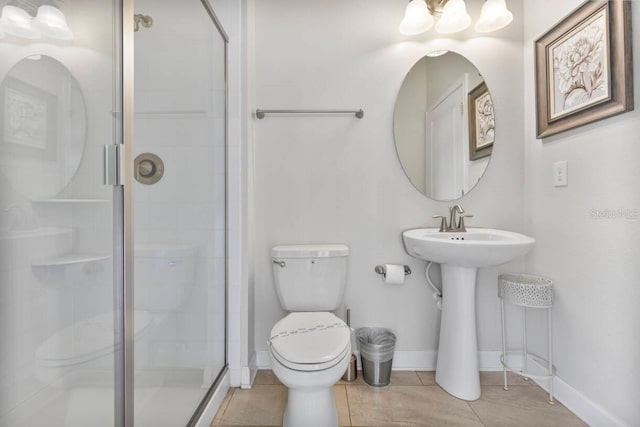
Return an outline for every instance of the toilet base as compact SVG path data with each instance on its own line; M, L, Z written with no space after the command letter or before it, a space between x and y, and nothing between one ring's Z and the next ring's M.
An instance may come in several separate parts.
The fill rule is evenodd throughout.
M270 351L271 366L275 375L288 389L288 399L284 415L283 427L338 427L338 414L334 398L333 387L340 379L346 370L351 356L350 343L344 358L330 368L318 371L296 371L282 366Z
M284 414L283 427L297 427L301 426L314 427L338 427L338 416L334 398L333 388L329 387L315 390L303 389L289 389L288 394L288 400Z

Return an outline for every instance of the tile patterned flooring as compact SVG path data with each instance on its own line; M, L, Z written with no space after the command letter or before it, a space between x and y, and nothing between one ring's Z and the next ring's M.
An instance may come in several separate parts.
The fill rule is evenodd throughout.
M434 372L393 371L390 386L378 388L368 386L362 379L362 372L358 372L358 380L348 383L341 381L333 387L341 426L376 427L405 426L436 426L558 427L587 426L583 422L558 402L552 406L547 403L548 394L534 383L514 374L509 374L509 392L502 389L502 372L481 372L482 397L478 400L471 402L460 400L443 391L434 381ZM258 372L253 388L249 390L231 389L222 404L211 426L281 426L283 414L287 399L287 389L277 379L271 371L264 370Z

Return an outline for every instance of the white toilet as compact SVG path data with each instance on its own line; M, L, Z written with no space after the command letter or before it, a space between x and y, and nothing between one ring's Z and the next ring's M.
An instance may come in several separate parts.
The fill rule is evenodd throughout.
M338 427L338 419L332 387L344 374L351 356L350 328L331 312L340 305L345 288L348 247L344 245L293 245L272 247L271 253L276 291L282 307L290 313L272 327L269 342L269 351L273 372L288 389L288 400L284 416L283 427Z
M148 342L152 337L155 327L170 314L179 310L192 291L196 275L197 247L184 245L150 245L135 247L135 285L134 338L136 345L136 368L146 363L148 358ZM106 312L85 319L79 320L55 332L40 344L35 353L35 375L37 379L53 386L70 387L77 373L100 373L109 372L113 362L113 312Z

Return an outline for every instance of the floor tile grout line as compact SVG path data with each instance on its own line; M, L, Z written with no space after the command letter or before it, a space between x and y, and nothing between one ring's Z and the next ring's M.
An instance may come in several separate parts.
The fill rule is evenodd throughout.
M353 426L353 423L351 417L351 411L349 402L349 398L347 388L345 384L345 395L347 406L348 413L349 419L349 426Z
M422 381L417 371L412 371L417 378L420 384L420 385L424 386L425 385Z
M477 418L482 425L486 427L487 426L482 419L477 413L474 409L470 402L468 401L466 402L469 407L473 413Z

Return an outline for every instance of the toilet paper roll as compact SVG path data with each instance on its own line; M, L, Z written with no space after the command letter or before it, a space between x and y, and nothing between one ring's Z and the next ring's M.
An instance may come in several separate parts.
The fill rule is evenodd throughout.
M405 277L404 266L402 265L389 264L385 264L386 275L385 276L385 283L393 285L398 285L404 283Z

